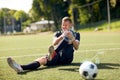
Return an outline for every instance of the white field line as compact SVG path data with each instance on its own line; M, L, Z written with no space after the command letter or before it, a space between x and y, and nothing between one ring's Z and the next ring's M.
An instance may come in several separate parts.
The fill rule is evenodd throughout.
M120 50L120 48L109 48L105 49L97 49L85 50L80 50L75 52L85 52L90 51L88 52L97 51L103 51L116 50ZM47 53L41 54L37 53L37 54L26 55L16 56L10 56L11 57L18 58L25 57L29 57L38 56L42 56L46 54ZM9 56L3 56L1 57L0 58L0 59L4 59L8 57Z
M93 51L91 52L96 51L101 51L114 50L120 50L120 48L108 48L104 49L96 49L84 50L80 50L75 52L88 52Z
M9 51L22 50L28 50L35 49L48 48L44 46L45 47L41 46L43 47L39 46L41 47L33 47L21 48L13 48L5 49L7 48L0 49L0 51ZM82 44L79 46L91 46L104 45L120 45L120 43L100 43L98 44Z
M31 57L36 56L40 56L41 58L42 55L46 55L44 54L32 54L30 55L26 55L14 56L6 56L8 57L4 56L0 57L0 59L5 59L9 57L18 58L25 57L29 57L33 56Z
M4 49L0 49L0 51L8 51L21 50L26 50L37 49L46 48L44 47L32 47L30 48L16 48Z
M99 43L95 44L80 44L80 46L95 46L100 45L98 46L103 45L107 45L105 46L110 45L120 45L120 43Z

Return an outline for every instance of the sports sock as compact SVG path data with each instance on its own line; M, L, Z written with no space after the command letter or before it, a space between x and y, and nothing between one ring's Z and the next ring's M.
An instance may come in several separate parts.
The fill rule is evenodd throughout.
M56 51L54 51L52 55L52 59L55 57L56 53Z
M24 69L22 70L34 70L38 68L39 66L40 68L40 63L36 61L35 61L31 63L26 65L22 65L20 66Z

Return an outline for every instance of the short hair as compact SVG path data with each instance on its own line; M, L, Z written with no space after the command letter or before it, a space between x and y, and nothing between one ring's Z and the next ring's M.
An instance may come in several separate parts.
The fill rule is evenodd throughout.
M69 17L65 17L62 19L62 23L64 21L70 21L68 22L72 23L72 21Z

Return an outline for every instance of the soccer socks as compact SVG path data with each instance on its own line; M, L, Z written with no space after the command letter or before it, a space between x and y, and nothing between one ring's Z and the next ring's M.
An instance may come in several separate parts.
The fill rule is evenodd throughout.
M35 61L31 63L26 65L22 65L20 66L24 69L22 70L34 70L38 68L39 66L40 68L40 63L36 61Z
M52 60L56 55L56 51L54 51L52 55Z

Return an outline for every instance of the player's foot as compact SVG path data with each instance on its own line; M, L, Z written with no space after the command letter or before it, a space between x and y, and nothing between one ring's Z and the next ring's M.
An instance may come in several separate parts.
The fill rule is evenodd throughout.
M16 71L17 73L21 73L24 72L21 66L17 63L10 57L9 58L8 56L7 61L10 67Z
M52 59L55 55L56 53L54 49L54 46L50 45L52 46L50 46L48 52L49 50L48 56L48 60L52 60Z

